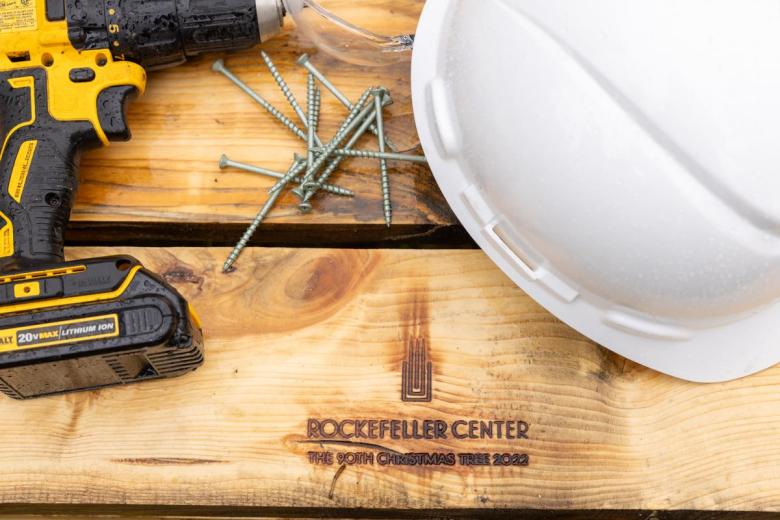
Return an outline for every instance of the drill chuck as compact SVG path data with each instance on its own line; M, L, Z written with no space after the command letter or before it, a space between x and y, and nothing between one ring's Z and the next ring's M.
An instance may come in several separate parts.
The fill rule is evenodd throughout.
M65 0L65 13L68 24L68 35L73 46L80 50L109 49L115 59L132 61L150 70L178 65L190 58L208 52L232 51L251 47L280 32L285 12L282 0L95 0Z
M282 0L256 0L255 4L261 41L265 41L279 33L282 27L284 18L286 14L286 10Z

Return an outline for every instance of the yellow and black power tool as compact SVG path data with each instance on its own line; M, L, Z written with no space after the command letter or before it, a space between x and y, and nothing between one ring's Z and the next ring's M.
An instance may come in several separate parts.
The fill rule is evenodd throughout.
M0 277L0 390L16 400L180 375L195 369L203 363L203 338L197 318L179 293L130 257L115 257L64 263L64 231L68 223L77 186L77 172L81 151L130 138L125 106L146 89L146 71L179 64L204 52L233 50L251 47L280 30L285 11L280 0L0 0Z

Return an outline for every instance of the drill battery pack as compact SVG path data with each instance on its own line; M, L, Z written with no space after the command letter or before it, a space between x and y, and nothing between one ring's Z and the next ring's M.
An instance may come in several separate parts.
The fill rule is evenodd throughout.
M73 262L0 276L0 391L15 399L25 399L183 375L197 369L204 361L202 331L197 317L180 294L160 278L146 270L136 259L126 255Z

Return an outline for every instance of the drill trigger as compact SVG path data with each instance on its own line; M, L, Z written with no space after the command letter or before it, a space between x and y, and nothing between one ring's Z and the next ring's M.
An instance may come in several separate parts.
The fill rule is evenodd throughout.
M127 141L131 139L132 134L127 121L127 108L130 102L134 100L138 97L138 91L134 86L125 85L110 87L101 92L98 98L98 114L100 125L106 136L111 141Z

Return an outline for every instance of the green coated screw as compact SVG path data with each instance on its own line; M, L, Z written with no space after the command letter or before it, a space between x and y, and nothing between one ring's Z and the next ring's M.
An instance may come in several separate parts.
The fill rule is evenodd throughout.
M285 174L280 172L235 161L229 159L226 155L222 155L218 164L221 169L234 168L248 172L257 174L276 179L278 180L284 178ZM354 192L348 189L334 185L326 184L321 188L325 191L332 194L345 197L354 197ZM306 159L296 156L296 164L306 163ZM296 177L291 181L300 184L302 181L302 177Z
M383 206L385 221L388 228L392 226L392 218L393 212L390 189L389 173L386 159L379 159L380 164L381 184L383 195ZM374 96L376 115L376 124L378 131L379 151L383 154L386 150L382 98L384 93L380 90L373 90L372 95Z
M318 115L316 105L316 90L317 92L316 80L312 74L307 74L307 80L308 116L309 140L307 150L307 164L309 171L315 163L315 156L313 150L315 144L314 140L315 130L317 126ZM312 204L303 202L299 206L299 210L304 213L309 213L312 209ZM305 185L309 174L307 169L307 173L302 181L301 186ZM295 193L301 193L301 187L291 190Z
M424 156L414 155L394 153L364 150L345 149L337 149L332 152L332 156L374 159L382 159L390 161L402 161L423 164L427 164L429 160ZM315 148L314 153L321 153L322 148Z
M331 162L327 168L323 172L314 184L307 192L304 202L308 202L338 168L345 157L336 157ZM374 107L370 107L373 109L371 114L365 120L345 146L345 149L351 149L369 129L374 124L376 117L376 111ZM385 107L393 102L388 93L384 98L383 103Z
M307 125L308 129L307 150L308 165L311 166L314 162L314 156L313 149L315 145L315 141L317 122L317 117L315 104L316 102L316 85L314 76L310 74L307 77L307 102L308 118Z
M270 57L265 51L261 51L261 56L272 76L293 109L303 124L308 127L308 119L306 115L289 86ZM322 146L322 142L320 141L318 136L315 136L318 146Z
M226 67L223 59L218 59L212 66L212 70L221 73L248 95L263 108L286 127L294 134L301 139L307 141L307 134L302 131L297 125L283 114L270 103L244 83Z
M315 90L315 136L320 124L321 102L321 91L318 87Z
M311 63L309 54L304 54L298 59L297 63L306 69L310 73L316 77L348 110L352 110L354 106L351 102L328 78ZM396 147L386 139L387 146L393 151L398 151ZM370 128L371 132L378 136L378 130L376 126L372 124Z
M315 161L313 165L310 165L305 178L305 184L311 181L314 173L321 167L328 158L331 150L336 149L357 126L370 114L373 107L367 107L361 111L362 106L356 106L348 117L346 125L342 125L343 131L340 131L326 147ZM272 187L270 191L274 192L282 189L290 179L282 179L277 184ZM368 89L364 101L370 96L370 89ZM312 175L308 174L313 171Z
M283 78L268 54L261 50L261 56L275 81L279 86L291 106L296 113L303 124L307 124L307 118L305 113L295 97L289 86Z
M231 253L223 266L223 272L228 273L240 255L256 232L259 227L266 219L282 194L281 189L277 192L270 194L269 198ZM292 173L292 178L303 170L305 163L297 161L292 165L288 174Z
M320 169L330 157L330 150L337 148L358 125L366 117L370 114L371 106L363 108L374 89L367 89L339 129L332 141L324 148L313 164L309 166L304 181L300 187L292 191L301 198L300 210L305 213L311 211L311 205L306 198L306 194L312 187L310 184L318 185L314 181L315 176Z

